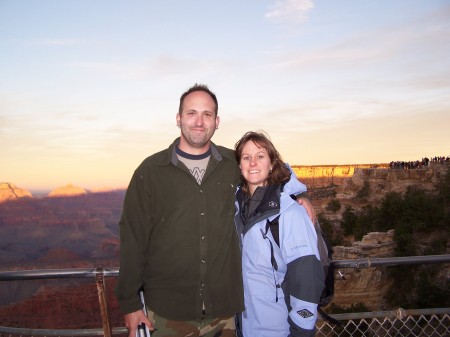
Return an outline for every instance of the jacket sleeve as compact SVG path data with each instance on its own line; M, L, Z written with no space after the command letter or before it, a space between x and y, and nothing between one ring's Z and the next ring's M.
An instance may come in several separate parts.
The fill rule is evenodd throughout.
M314 336L315 332L315 323L317 319L317 304L324 288L324 272L320 262L320 257L317 246L317 236L313 225L310 221L305 210L301 207L295 206L295 212L288 212L282 219L283 223L280 227L280 238L283 255L287 263L287 270L284 289L289 311L290 336L297 337L305 337Z
M148 241L151 220L149 207L150 203L150 195L145 187L145 183L146 179L143 172L138 169L135 172L131 180L126 193L123 206L123 210L120 222L120 267L118 281L115 291L122 314L127 314L142 309L142 305L138 293L143 284L143 274L145 266L145 259Z

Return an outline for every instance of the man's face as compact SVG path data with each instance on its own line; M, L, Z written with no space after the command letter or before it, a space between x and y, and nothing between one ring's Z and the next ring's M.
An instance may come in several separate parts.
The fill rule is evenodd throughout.
M207 93L200 91L195 91L186 96L183 103L181 114L177 114L177 124L181 130L180 149L186 153L195 154L202 154L208 150L210 140L219 124L219 117L215 114L216 108L214 101Z

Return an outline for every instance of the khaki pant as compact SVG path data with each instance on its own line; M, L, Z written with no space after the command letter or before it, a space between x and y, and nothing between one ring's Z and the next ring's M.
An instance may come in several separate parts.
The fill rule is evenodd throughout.
M174 321L163 318L157 315L153 311L148 311L148 315L151 322L153 322L155 330L151 335L153 337L201 337L199 336L208 337L235 337L235 323L234 316L211 319L203 319L200 321Z

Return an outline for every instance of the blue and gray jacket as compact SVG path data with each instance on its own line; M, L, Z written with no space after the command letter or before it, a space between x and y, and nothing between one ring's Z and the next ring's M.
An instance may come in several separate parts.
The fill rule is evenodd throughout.
M324 285L324 274L317 247L317 237L314 227L305 209L289 196L306 191L306 186L293 178L284 185L274 185L258 187L251 198L239 188L236 194L236 227L241 240L245 309L240 318L240 323L244 337L262 336L266 337L295 336L314 336L317 316L317 307ZM278 217L279 247L271 231L265 226Z

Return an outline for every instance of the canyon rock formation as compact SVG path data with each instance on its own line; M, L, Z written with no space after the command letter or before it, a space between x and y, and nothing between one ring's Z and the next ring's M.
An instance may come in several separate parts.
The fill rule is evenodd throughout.
M335 295L333 303L342 307L349 307L353 304L362 303L371 310L385 310L385 304L383 300L385 294L389 288L390 284L387 274L387 267L379 266L377 267L356 269L352 268L339 269L336 273L335 284ZM361 241L353 242L351 247L337 246L334 247L334 259L338 260L342 260L366 258L377 258L390 257L394 256L395 243L394 242L394 231L391 230L385 233L381 232L374 232L366 234Z
M59 187L51 191L48 195L50 197L71 196L83 195L87 193L88 192L84 189L80 187L75 186L71 184L67 184L69 185Z
M0 183L0 202L7 200L12 200L20 198L28 197L32 197L32 194L28 191L22 188L20 188L11 183Z
M424 190L433 191L439 180L448 170L448 164L435 164L430 166L416 169L391 169L385 165L333 166L293 167L298 179L307 185L316 212L324 214L326 218L336 223L341 219L343 212L348 205L356 211L369 204L376 205L387 193L392 192L404 193L409 186L417 186ZM383 299L390 286L387 276L388 266L356 269L348 268L340 271L346 276L343 280L336 271L335 295L333 303L341 307L349 307L353 304L362 303L370 310L387 310ZM345 238L350 246L334 246L334 260L377 257L381 258L394 256L394 230L384 233L368 233L359 241L353 241L353 238ZM340 202L340 209L335 212L326 207L333 198ZM363 198L359 195L364 188L368 192Z

